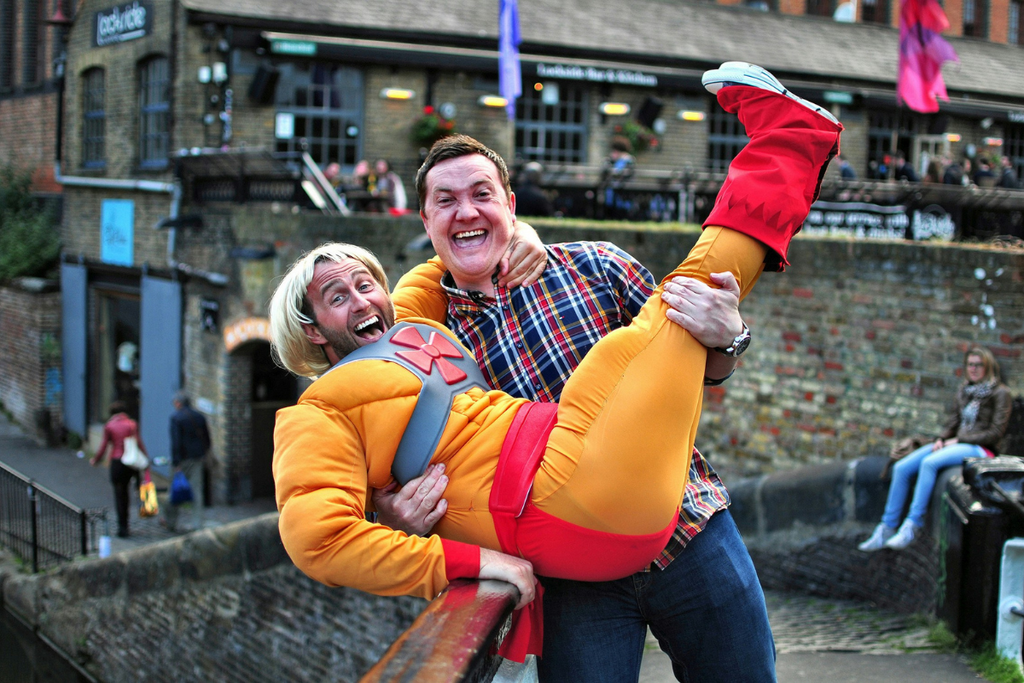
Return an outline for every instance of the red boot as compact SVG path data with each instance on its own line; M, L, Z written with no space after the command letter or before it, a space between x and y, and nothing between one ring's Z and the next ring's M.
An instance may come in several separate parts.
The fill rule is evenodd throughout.
M757 66L728 62L723 68L705 73L704 84L712 92L716 92L719 103L726 111L737 114L751 140L731 162L726 179L717 197L715 206L704 225L718 225L744 233L764 243L772 251L766 259L766 270L782 271L787 264L786 255L791 238L800 230L812 203L817 198L821 182L829 162L839 151L839 141L843 126L825 110L789 93L766 71Z

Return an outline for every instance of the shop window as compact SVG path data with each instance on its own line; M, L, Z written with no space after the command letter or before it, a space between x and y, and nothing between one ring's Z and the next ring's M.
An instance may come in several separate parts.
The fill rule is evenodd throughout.
M276 92L277 118L284 117L292 123L287 135L277 139L276 151L292 153L307 151L315 162L322 167L335 161L348 170L356 164L361 155L363 111L363 75L360 70L335 64L319 62L311 62L304 64L284 64L279 67L281 73Z
M988 28L987 24L988 6L987 0L964 0L963 7L963 35L972 37L983 38L987 37Z
M83 102L82 165L87 168L103 168L105 164L105 74L102 68L94 68L85 72L82 79Z
M41 4L38 0L23 0L22 53L22 86L34 86L40 84L42 77L41 46L43 41L41 33L43 26L40 16Z
M713 172L726 172L731 161L746 144L749 140L737 116L724 111L716 107L708 118L709 129L707 162L709 170Z
M0 0L0 91L13 89L14 55L14 14L14 0Z
M821 16L831 18L835 12L836 6L835 0L807 0L806 11L806 15Z
M168 60L163 57L155 57L141 63L139 73L139 103L140 119L139 130L140 134L139 143L140 166L145 169L162 169L168 165L169 138L170 88Z
M583 87L564 83L538 83L532 87L528 87L516 103L516 156L524 160L559 163L583 163L586 159L587 125L587 94Z
M1022 4L1021 0L1012 0L1009 4L1008 39L1008 43L1018 45L1024 45L1024 17L1022 17Z
M863 0L861 12L861 21L864 23L873 23L885 25L889 25L890 21L889 10L889 3L885 0Z
M908 159L912 159L913 140L919 131L924 129L920 118L896 112L876 112L869 112L868 147L868 161L867 178L872 179L885 179L890 175L892 158L895 154L895 150L902 151ZM895 149L893 145L895 139Z

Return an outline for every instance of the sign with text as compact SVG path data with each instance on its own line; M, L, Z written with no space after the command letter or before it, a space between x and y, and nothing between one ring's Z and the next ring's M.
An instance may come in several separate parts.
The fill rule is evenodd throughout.
M846 236L861 239L906 239L909 222L906 206L883 206L862 202L830 202L818 201L813 204L803 227L807 234L823 236Z
M569 64L555 64L537 63L537 77L570 80L575 80L639 86L657 87L659 79L655 75L638 71L623 69L573 65Z
M133 266L134 206L133 200L117 200L109 199L102 202L101 211L101 260L106 263L127 266Z
M930 239L949 240L953 238L956 228L953 219L945 209L935 204L912 210L905 206L884 206L863 202L830 202L818 201L813 204L802 229L809 235L852 237L856 239L925 240Z
M95 15L93 38L93 46L102 46L120 43L144 37L152 32L152 11L148 4L136 0L128 4L98 11Z

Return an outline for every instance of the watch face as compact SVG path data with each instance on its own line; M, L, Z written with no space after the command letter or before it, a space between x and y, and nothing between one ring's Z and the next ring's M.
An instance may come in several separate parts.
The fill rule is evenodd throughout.
M736 356L740 355L746 350L749 345L751 340L750 336L746 336L734 345L734 349L731 355Z

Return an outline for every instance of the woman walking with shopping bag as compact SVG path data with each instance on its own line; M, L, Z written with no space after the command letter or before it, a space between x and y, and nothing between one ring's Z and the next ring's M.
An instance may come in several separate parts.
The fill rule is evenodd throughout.
M126 404L121 401L115 401L110 405L109 412L110 416L103 429L103 438L95 456L89 461L94 467L102 460L109 445L110 451L109 460L110 480L113 487L118 526L117 536L122 537L129 537L129 484L134 477L138 490L142 471L148 471L148 456L139 434L137 422L131 419L126 412Z

